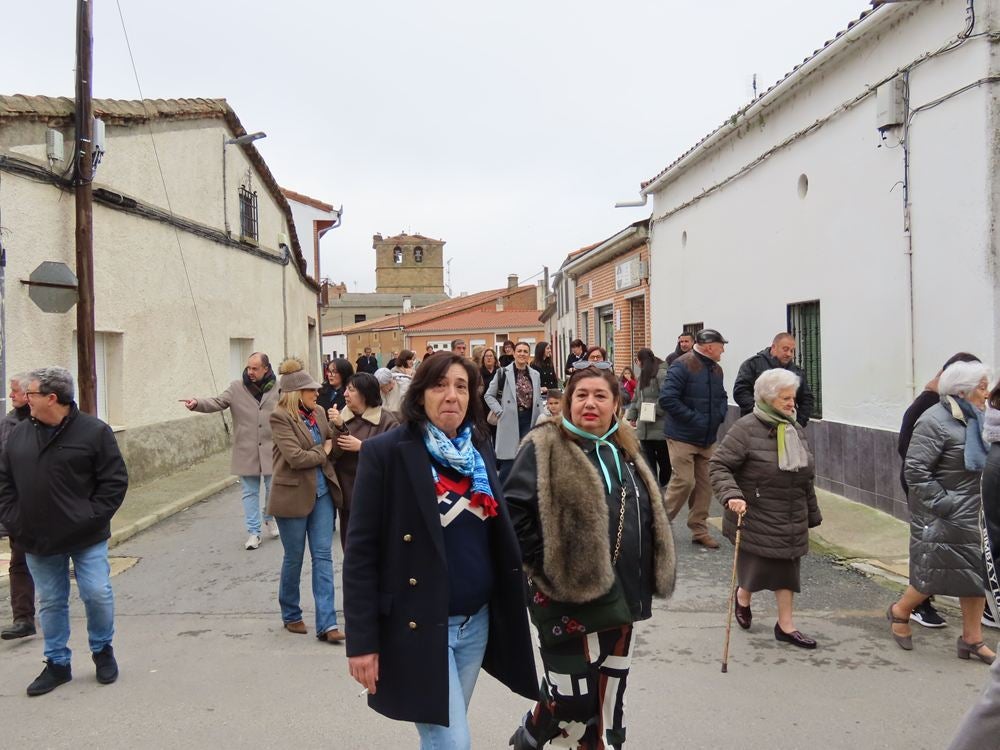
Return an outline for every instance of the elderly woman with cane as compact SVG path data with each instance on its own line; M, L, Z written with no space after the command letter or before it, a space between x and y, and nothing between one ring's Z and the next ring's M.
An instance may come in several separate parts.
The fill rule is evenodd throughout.
M734 613L741 628L749 631L752 621L751 598L754 591L773 590L779 610L773 633L777 641L808 649L816 648L816 641L802 634L795 626L793 616L793 598L800 590L800 560L809 547L808 529L819 525L822 520L814 488L814 464L803 429L796 422L795 396L799 385L799 377L783 368L764 372L754 384L754 411L735 422L720 443L709 463L714 493L724 506L723 534L734 542L739 514L744 514L741 524L742 541L737 564L737 586L734 599Z
M471 746L468 708L481 668L510 689L530 699L537 694L530 632L524 607L523 575L517 541L496 473L488 435L483 431L481 402L477 397L480 370L470 359L444 350L426 359L418 369L402 406L402 426L363 441L353 492L353 505L343 572L345 615L351 627L347 645L350 673L366 690L370 707L392 719L415 722L422 749L468 750Z
M938 382L940 402L926 411L917 421L904 463L910 513L910 583L899 600L890 605L886 613L894 640L903 650L913 650L912 633L909 623L910 613L931 594L958 596L962 612L962 633L957 639L956 656L967 661L972 657L991 665L997 656L983 641L982 626L986 587L980 521L983 503L980 484L988 452L981 433L988 387L988 368L980 363L957 362L943 371Z
M577 363L566 387L562 420L542 424L528 434L504 486L528 579L529 613L538 630L544 674L539 701L509 741L516 750L538 749L558 736L558 746L586 750L608 747L620 748L625 743L624 694L631 663L634 623L650 618L652 596L669 597L674 585L675 563L673 540L658 484L647 465L631 427L617 418L621 404L619 385L607 362Z

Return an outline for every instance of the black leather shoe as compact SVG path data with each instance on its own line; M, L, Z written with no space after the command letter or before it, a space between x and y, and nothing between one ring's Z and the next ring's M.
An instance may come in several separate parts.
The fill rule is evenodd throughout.
M0 631L0 639L5 640L12 640L34 635L36 634L36 627L32 619L20 619L14 621L14 623Z
M808 649L815 649L818 643L815 640L803 635L800 631L796 630L790 633L785 633L780 627L777 622L774 627L774 633L776 641L790 643L798 647Z
M72 680L71 667L69 664L63 665L59 665L50 661L46 661L46 666L36 679L27 687L27 695L32 697L42 695L50 692L57 687Z
M752 619L752 613L750 605L744 606L739 603L737 595L734 593L734 608L735 618L738 624L742 629L747 630L751 629Z
M119 672L113 649L111 645L107 645L101 651L92 654L92 658L96 666L96 677L98 682L102 684L111 684L117 680Z

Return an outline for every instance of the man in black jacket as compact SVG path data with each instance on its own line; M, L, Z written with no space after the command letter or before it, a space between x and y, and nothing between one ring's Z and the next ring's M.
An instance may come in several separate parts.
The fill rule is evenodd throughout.
M690 333L684 332L677 337L677 344L675 350L667 356L665 361L668 368L678 358L684 354L688 353L694 347L694 335Z
M106 685L117 680L118 669L111 643L114 633L114 604L108 557L111 518L123 502L128 485L127 470L111 429L99 419L80 412L75 402L72 375L62 367L49 367L31 372L26 393L32 417L15 427L0 458L0 519L27 552L27 561L39 595L46 667L27 689L28 696L41 695L72 679L71 668L69 601L70 584L69 563L72 559L80 596L85 605L90 647L98 681Z
M363 354L359 355L356 361L356 372L365 372L373 374L378 368L377 358L372 353L371 347L365 347Z
M10 539L11 557L8 569L13 620L12 624L0 631L0 639L11 640L30 636L36 633L34 600L35 592L33 581L28 567L24 548L14 539ZM13 430L31 414L26 393L28 382L28 374L19 374L10 379L10 401L14 408L0 420L0 454L5 450L7 440ZM0 536L6 535L6 531L0 528Z
M800 378L800 384L796 394L796 420L802 427L806 426L813 412L815 400L806 380L805 372L794 361L796 342L794 336L787 332L780 332L775 336L769 349L764 349L743 362L738 372L733 389L733 396L739 407L743 416L752 413L754 406L754 384L759 376L767 370L781 368L789 370Z

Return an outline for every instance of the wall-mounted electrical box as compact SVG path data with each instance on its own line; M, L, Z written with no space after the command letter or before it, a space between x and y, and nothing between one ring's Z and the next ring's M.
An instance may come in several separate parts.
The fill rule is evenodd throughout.
M906 116L906 102L905 81L901 75L896 77L879 86L876 92L876 127L881 131L904 124Z
M56 162L60 162L64 160L64 140L61 132L54 129L46 129L46 155L49 161Z

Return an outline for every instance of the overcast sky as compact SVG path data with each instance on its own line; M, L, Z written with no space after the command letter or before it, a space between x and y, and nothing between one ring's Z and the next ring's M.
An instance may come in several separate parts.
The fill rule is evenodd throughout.
M226 97L248 131L265 130L269 137L256 144L281 185L344 208L344 225L323 239L323 274L357 292L374 290L373 234L407 231L445 240L453 293L504 286L509 272L528 280L547 264L554 273L569 251L603 239L648 214L650 209L613 209L615 201L637 199L640 181L653 176L748 101L754 72L763 91L870 6L866 0L631 0L607 1L517 0L491 4L456 0L324 1L119 0L146 98ZM4 43L0 47L0 92L73 96L75 2L3 2ZM130 99L138 97L115 0L95 0L95 97Z

